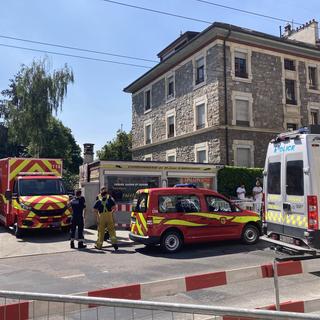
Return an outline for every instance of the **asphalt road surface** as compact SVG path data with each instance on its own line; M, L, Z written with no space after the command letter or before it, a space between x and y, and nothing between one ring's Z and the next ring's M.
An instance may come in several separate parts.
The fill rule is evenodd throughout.
M95 236L95 232L87 229L88 249L76 250L69 249L68 235L57 232L29 234L22 240L18 240L4 228L0 229L0 290L7 290L67 294L77 293L123 285L166 279L188 275L211 272L258 265L272 262L276 254L269 247L267 243L260 241L257 245L251 246L244 245L237 241L202 244L186 246L181 252L174 254L164 254L158 247L146 248L142 245L137 245L128 240L128 234L125 230L118 233L120 243L118 252L114 252L110 244L106 243L103 251L98 251L93 248ZM273 279L262 279L212 288L183 293L168 297L157 297L152 300L161 301L241 307L245 308L269 305L274 303L274 292ZM280 295L282 301L320 298L320 280L316 274L305 274L280 278Z

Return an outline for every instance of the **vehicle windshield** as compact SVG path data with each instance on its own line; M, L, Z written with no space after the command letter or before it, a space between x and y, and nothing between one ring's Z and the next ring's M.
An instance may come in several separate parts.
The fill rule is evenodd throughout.
M27 180L20 180L19 183L19 195L24 196L49 195L61 195L65 194L65 189L64 187L61 179L29 179Z

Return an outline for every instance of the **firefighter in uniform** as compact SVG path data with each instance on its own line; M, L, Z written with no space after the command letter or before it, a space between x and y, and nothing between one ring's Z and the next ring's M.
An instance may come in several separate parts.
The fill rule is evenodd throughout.
M114 222L113 217L113 213L115 210L115 202L111 195L107 192L105 188L102 188L102 191L100 195L94 206L94 211L97 216L98 224L98 238L96 243L95 248L102 249L102 247L105 235L106 228L107 228L112 244L115 250L118 250L117 240L115 230Z
M75 195L75 197L70 201L69 205L71 206L72 210L71 236L70 246L71 248L75 248L74 244L75 236L76 229L78 228L78 248L86 248L86 245L84 243L84 238L83 234L84 228L84 211L86 207L85 203L85 199L81 194L81 190L76 190Z
M102 200L102 196L100 195L104 192L107 192L107 188L106 187L102 187L100 190L100 193L97 195L95 200L98 201L98 200ZM110 239L109 233L107 227L105 231L104 241L106 241Z

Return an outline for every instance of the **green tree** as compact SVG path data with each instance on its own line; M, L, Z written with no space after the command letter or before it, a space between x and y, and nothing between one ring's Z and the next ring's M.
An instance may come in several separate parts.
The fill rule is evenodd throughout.
M118 129L116 137L111 141L107 141L107 143L103 146L101 150L97 151L97 155L100 160L111 160L115 161L120 160L132 160L132 150L131 152L132 144L132 136L131 132L127 133L125 131L119 130Z
M47 158L62 158L64 168L68 173L73 174L78 174L79 168L83 161L81 155L81 148L76 142L74 138L70 129L64 126L61 121L53 117L49 121L48 126L44 133L44 140L46 141L43 146L41 152L40 157Z
M37 157L41 155L46 142L47 142L45 133L52 118L53 114L62 109L64 99L67 94L67 90L69 83L73 83L74 79L72 70L66 65L61 69L50 73L48 61L45 59L34 61L30 66L22 65L21 70L10 81L9 88L3 91L2 94L5 98L2 102L2 106L9 131L9 141L14 144L27 145L30 155Z

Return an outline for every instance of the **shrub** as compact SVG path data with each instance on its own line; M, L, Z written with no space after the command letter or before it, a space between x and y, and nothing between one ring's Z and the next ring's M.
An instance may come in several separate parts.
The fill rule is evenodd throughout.
M256 182L256 178L259 178L262 186L263 168L251 168L235 167L225 166L224 168L219 170L217 179L218 185L218 191L224 195L231 198L233 197L237 197L236 190L238 186L242 183L245 185L246 192L246 196L252 196L252 190Z

